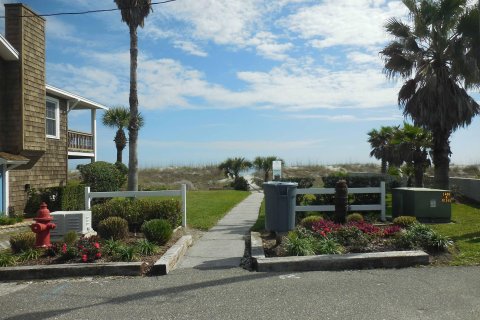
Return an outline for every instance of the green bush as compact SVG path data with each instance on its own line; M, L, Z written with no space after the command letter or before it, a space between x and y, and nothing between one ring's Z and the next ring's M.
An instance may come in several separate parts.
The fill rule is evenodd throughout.
M417 221L416 217L412 216L400 216L393 219L393 224L396 225L397 225L403 228L408 228L413 225L417 223Z
M318 239L315 248L316 254L340 254L344 252L344 250L342 246L335 239L325 238L320 238L322 239Z
M105 239L112 239L117 240L126 238L128 235L128 223L125 219L118 217L110 217L103 220L98 224L98 232L101 237Z
M23 211L30 216L34 216L39 209L41 202L45 202L48 208L51 212L56 211L84 210L84 185L78 184L68 184L67 186L55 187L40 189L31 188L28 192L26 205Z
M161 219L152 219L154 220L147 221L142 225L141 230L147 240L158 244L163 245L169 241L173 233L173 229L171 225L167 220Z
M11 248L14 253L19 253L23 251L26 251L34 247L36 238L36 234L32 232L28 231L29 232L24 232L13 235L10 238L10 244Z
M102 161L98 161L90 164L84 165L78 165L77 168L79 170L81 177L83 183L91 188L91 191L98 192L115 191L119 190L121 186L125 183L126 179L126 175L119 170L117 168L114 164Z
M155 254L158 250L158 248L154 243L144 239L137 241L136 245L137 251L138 252L142 255L148 256L151 255Z
M16 258L9 252L2 251L4 252L0 252L0 267L7 267L15 265L16 261Z
M394 238L393 243L397 248L404 249L421 249L432 252L441 251L446 251L454 243L447 237L439 234L429 226L420 223L416 223L411 225L408 229L398 235L398 236Z
M105 203L92 206L92 224L94 229L96 229L100 221L112 216L115 216L123 218L128 221L128 224L131 231L135 230L145 222L145 221L155 219L165 219L173 226L177 226L181 224L181 209L180 202L174 199L162 200L153 200L137 199L133 200L129 199L114 199Z
M71 230L67 232L63 237L64 242L68 245L72 245L78 240L78 236L76 232L72 230Z
M236 190L244 191L248 191L249 190L249 186L248 182L245 178L241 177L238 177L232 182L231 187L232 187Z
M363 215L359 213L353 213L348 215L347 215L346 219L347 223L350 222L360 222L364 221Z
M23 262L24 261L29 261L39 259L43 252L40 250L32 248L30 248L28 249L20 252L19 256L19 260Z
M300 225L303 227L308 230L312 230L312 225L317 222L323 220L323 217L321 216L307 216L300 221Z
M315 255L315 247L316 249L315 240L313 237L301 237L298 233L294 231L290 231L283 241L286 250L289 255L296 256L304 256Z
M340 244L344 246L348 246L351 252L359 252L366 251L369 244L370 240L369 236L363 232L359 228L354 226L344 225L337 230L333 232L333 238L337 240Z
M11 217L1 216L0 219L0 225L12 225L19 222L21 222L24 220L20 217Z

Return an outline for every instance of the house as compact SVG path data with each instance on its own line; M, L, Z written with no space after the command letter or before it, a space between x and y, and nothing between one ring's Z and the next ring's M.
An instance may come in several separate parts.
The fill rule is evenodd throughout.
M96 110L107 110L105 106L80 96L46 84L45 27L45 20L22 3L5 4L5 38L0 34L0 212L23 212L29 190L64 185L67 181L68 159L85 159L96 160ZM87 133L70 130L68 120L71 113L79 110L90 110L91 132Z

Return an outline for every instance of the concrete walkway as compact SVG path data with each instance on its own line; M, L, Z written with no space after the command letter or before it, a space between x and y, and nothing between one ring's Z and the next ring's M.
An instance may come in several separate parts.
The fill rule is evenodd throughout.
M253 225L257 219L260 206L263 199L263 193L254 192L230 211L216 226L211 229L190 248L180 263L178 268L193 268L206 270L210 269L231 268L238 267L244 254L245 246L245 236Z

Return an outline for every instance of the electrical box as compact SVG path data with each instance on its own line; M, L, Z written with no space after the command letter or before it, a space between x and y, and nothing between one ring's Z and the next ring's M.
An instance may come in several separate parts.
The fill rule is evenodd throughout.
M451 222L451 192L448 190L433 189L425 188L396 188L392 190L392 214L393 218L400 216L414 216L421 222Z
M89 233L93 231L92 224L91 211L56 211L51 213L51 215L53 218L52 222L56 224L56 228L50 231L52 237L63 237L67 232L72 230L78 233L83 235Z

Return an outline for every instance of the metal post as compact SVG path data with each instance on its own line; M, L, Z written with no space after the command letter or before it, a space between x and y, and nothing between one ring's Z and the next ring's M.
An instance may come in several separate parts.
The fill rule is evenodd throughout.
M187 188L186 184L182 184L181 187L181 192L182 210L182 227L186 228L187 222L187 217L186 213L187 213L186 209L187 201L186 203Z
M385 181L381 181L380 185L380 189L381 205L381 221L386 221L386 194L385 185Z
M85 210L90 210L90 187L86 186L88 187L85 187L85 192L84 196L85 202Z

